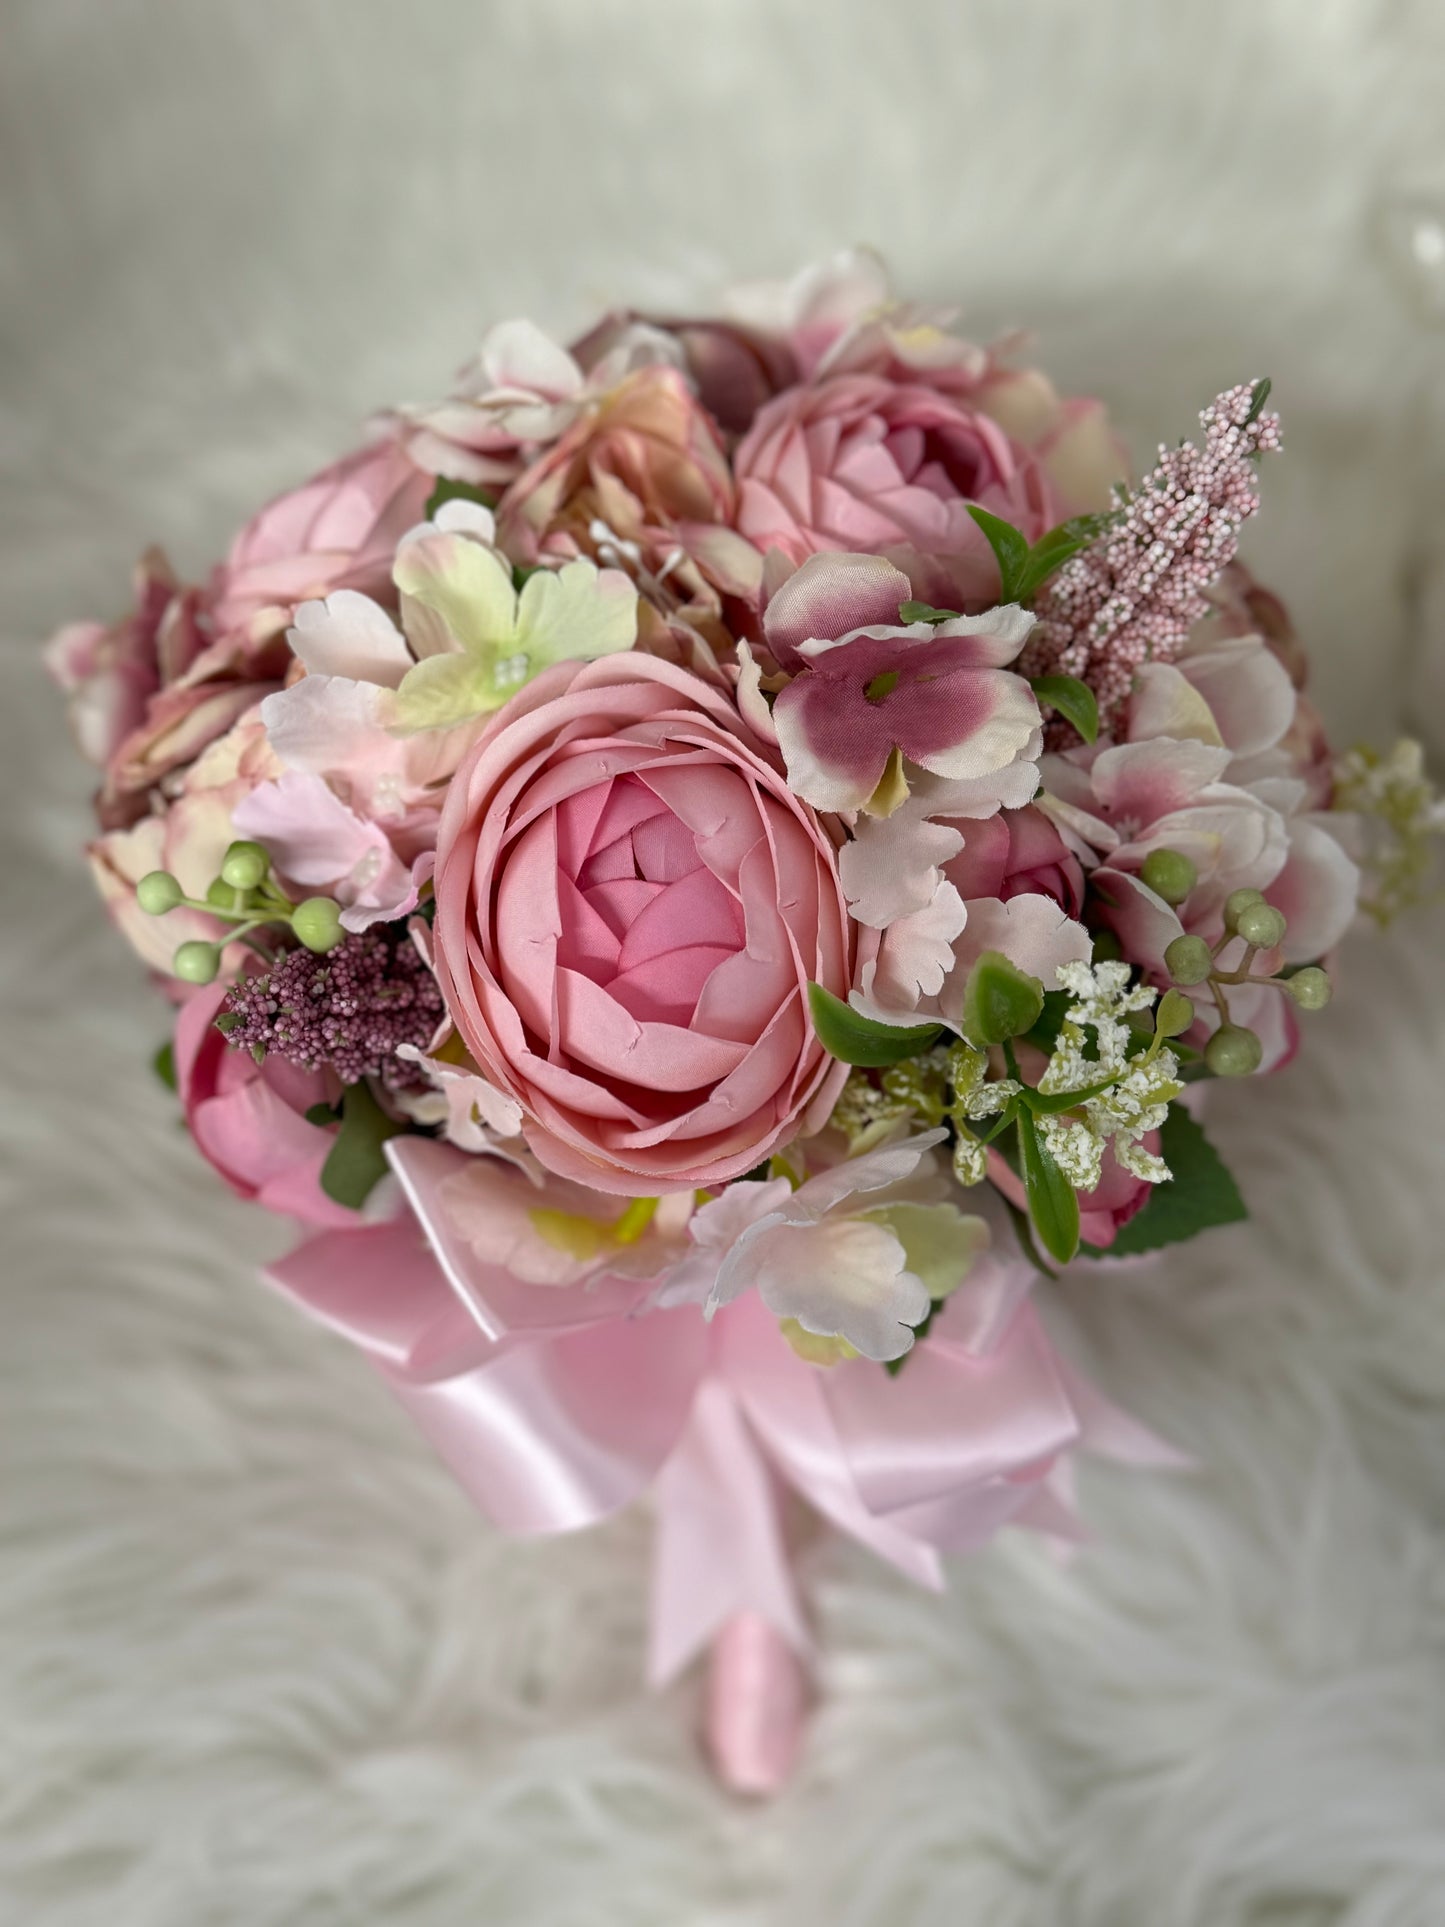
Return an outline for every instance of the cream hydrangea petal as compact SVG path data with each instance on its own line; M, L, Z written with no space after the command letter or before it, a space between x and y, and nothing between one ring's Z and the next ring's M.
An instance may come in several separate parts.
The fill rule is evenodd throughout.
M436 655L414 665L403 681L397 695L396 719L399 727L409 732L449 727L463 718L498 708L515 691L515 687L500 692L488 667L470 653L463 655Z
M514 641L517 649L528 657L530 675L559 660L589 659L630 649L636 640L638 595L634 584L618 569L599 570L592 562L579 558L556 571L540 570L529 577L520 592Z
M957 1289L991 1241L991 1229L983 1218L962 1212L952 1203L929 1204L903 1200L878 1207L866 1213L869 1219L891 1230L903 1246L908 1270L920 1278L933 1301L941 1300Z
M1168 663L1149 662L1137 668L1128 707L1128 734L1130 741L1146 741L1165 737L1177 740L1193 740L1217 747L1225 742L1208 700L1181 670Z
M438 530L437 534L420 536L398 550L392 576L402 595L402 624L414 652L420 659L457 650L510 654L516 630L518 601L509 567L493 551L465 534Z

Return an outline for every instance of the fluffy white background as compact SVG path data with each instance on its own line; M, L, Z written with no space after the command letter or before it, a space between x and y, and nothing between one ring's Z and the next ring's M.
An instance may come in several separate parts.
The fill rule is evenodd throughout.
M963 1567L940 1603L835 1543L805 1570L828 1661L812 1746L795 1787L763 1811L718 1796L692 1750L693 1684L657 1702L639 1692L646 1520L543 1546L501 1543L471 1513L361 1365L254 1285L269 1227L219 1193L143 1070L162 1016L95 909L76 861L86 791L35 663L40 637L64 616L119 608L132 555L158 536L185 570L203 568L247 509L342 446L371 404L435 391L487 320L521 311L566 328L608 300L679 302L862 238L882 243L911 291L963 298L978 329L1030 319L1064 380L1108 394L1140 448L1189 428L1196 405L1227 381L1271 371L1289 430L1253 555L1291 594L1319 658L1318 690L1338 732L1384 731L1442 690L1442 348L1389 236L1399 208L1441 188L1442 9L1416 0L518 0L8 0L0 45L0 625L3 629L5 1228L0 1324L0 1918L27 1927L350 1927L350 1923L803 1927L1422 1927L1445 1919L1445 1291L1439 1110L1442 915L1347 953L1345 990L1288 1078L1224 1096L1216 1117L1256 1217L1160 1267L1071 1279L1052 1312L1060 1333L1202 1466L1185 1478L1091 1473L1084 1490L1097 1544L1069 1571L1014 1541Z

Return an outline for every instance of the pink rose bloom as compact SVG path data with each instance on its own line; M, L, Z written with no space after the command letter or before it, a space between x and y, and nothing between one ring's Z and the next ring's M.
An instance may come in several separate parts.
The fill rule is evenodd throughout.
M234 541L226 561L213 574L207 593L217 635L233 654L248 654L283 636L300 601L323 598L336 589L352 589L394 604L390 572L400 538L422 519L434 483L431 475L416 466L397 439L385 439L361 448L323 470L306 483L275 498L245 525Z
M249 1052L231 1049L215 1025L230 984L223 979L192 994L178 1011L174 1040L177 1083L189 1129L203 1155L237 1194L277 1213L320 1227L354 1226L360 1222L358 1214L334 1202L320 1189L319 1178L333 1141L331 1133L306 1121L306 1109L321 1102L334 1103L340 1094L340 1083L326 1071L305 1072L272 1051L258 1067Z
M1083 867L1068 848L1058 828L1033 804L1022 809L1001 811L995 816L956 824L965 837L963 850L942 865L944 875L963 899L996 899L1004 901L1023 895L1047 896L1075 920L1081 917L1084 895Z
M823 1051L809 1021L805 986L813 979L846 999L859 955L875 940L850 922L840 888L833 835L797 796L729 700L687 672L637 652L546 670L498 714L453 778L440 826L436 870L435 967L457 1031L488 1081L522 1105L527 1141L546 1167L604 1191L646 1196L719 1184L747 1172L788 1138L825 1122L847 1071Z

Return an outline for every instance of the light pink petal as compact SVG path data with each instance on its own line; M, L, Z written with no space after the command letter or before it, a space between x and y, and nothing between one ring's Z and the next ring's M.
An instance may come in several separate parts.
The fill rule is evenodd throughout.
M339 589L323 600L301 602L287 636L293 650L310 673L395 688L412 665L412 656L390 616L371 598L349 589Z
M1105 749L1092 764L1093 791L1106 814L1144 825L1193 801L1201 789L1222 779L1231 755L1227 749L1193 741L1162 740L1121 745Z
M1284 913L1289 923L1283 949L1286 962L1312 962L1331 953L1353 922L1358 903L1361 872L1331 832L1329 816L1297 818L1288 824L1289 854L1283 869L1268 886L1268 900Z
M839 854L839 872L852 918L873 928L885 929L897 919L926 908L933 899L942 866L963 848L964 836L956 829L921 818L907 803L887 819L860 817L852 839Z
M1056 987L1056 968L1068 962L1088 962L1092 952L1092 941L1085 927L1068 917L1052 897L1022 893L1003 902L988 898L971 900L966 904L967 923L955 947L956 967L939 1005L957 1019L968 974L983 951L999 951L1049 990Z
M1207 702L1225 744L1237 756L1254 756L1272 747L1284 737L1294 720L1298 697L1288 672L1276 653L1255 636L1231 638L1182 658L1179 668Z

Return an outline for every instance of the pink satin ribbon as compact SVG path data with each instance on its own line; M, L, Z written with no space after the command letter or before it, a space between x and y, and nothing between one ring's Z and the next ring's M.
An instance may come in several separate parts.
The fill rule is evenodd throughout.
M943 1586L942 1554L973 1548L1007 1522L1076 1537L1064 1454L1081 1441L1130 1460L1177 1462L1173 1454L1075 1379L1055 1356L1027 1299L1028 1268L986 1256L936 1318L930 1336L896 1377L863 1360L822 1370L797 1358L756 1296L747 1294L706 1323L695 1306L640 1312L646 1287L620 1278L596 1289L520 1286L504 1274L478 1275L432 1245L410 1212L388 1223L317 1233L271 1269L270 1279L305 1311L366 1351L484 1514L507 1532L534 1536L586 1527L651 1491L657 1516L648 1676L661 1685L713 1643L709 1739L721 1776L742 1791L768 1790L796 1753L810 1641L785 1542L780 1501L783 1486L922 1585ZM424 1161L447 1150L413 1138L396 1142Z

